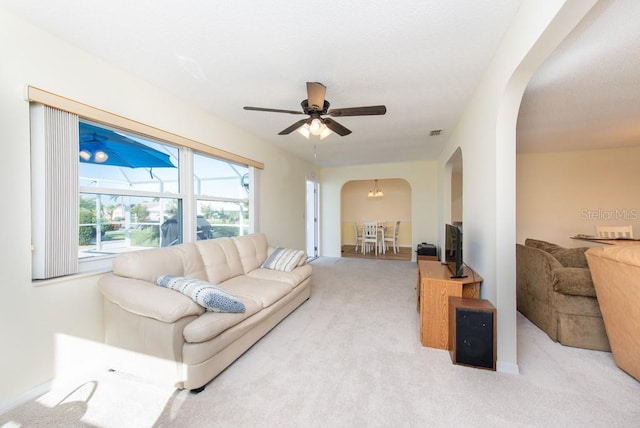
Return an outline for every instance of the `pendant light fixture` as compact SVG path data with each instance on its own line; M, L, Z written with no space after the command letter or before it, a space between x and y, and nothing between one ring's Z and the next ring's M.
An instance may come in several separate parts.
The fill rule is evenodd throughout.
M373 189L369 191L367 196L370 198L374 198L383 197L384 195L383 191L382 190L378 188L378 179L374 179L374 187Z

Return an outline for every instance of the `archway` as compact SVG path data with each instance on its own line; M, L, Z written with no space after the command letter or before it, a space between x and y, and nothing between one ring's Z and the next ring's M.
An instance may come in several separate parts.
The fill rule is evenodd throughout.
M405 179L397 178L377 179L377 184L373 178L366 180L352 180L345 183L341 190L341 247L343 255L352 255L344 252L353 252L356 242L354 225L366 221L376 221L392 223L396 221L400 221L398 237L398 242L400 249L401 259L411 259L412 237L412 221L411 186ZM383 196L375 197L369 195L376 185L378 189L382 191Z

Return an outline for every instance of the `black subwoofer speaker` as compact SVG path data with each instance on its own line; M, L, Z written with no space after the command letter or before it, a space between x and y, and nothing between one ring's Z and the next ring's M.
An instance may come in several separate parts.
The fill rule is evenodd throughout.
M495 340L496 326L496 310L488 300L480 299L471 299L456 297L449 297L449 321L450 335L449 340L451 357L454 364L462 365L495 370L496 358L496 344Z

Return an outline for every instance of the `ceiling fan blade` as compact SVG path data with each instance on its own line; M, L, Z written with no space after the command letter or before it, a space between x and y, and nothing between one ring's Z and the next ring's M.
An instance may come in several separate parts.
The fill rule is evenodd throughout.
M326 126L334 132L341 136L345 136L351 133L352 131L343 126L337 122L329 118L324 118L323 120Z
M285 135L289 134L305 124L309 119L303 119L296 122L292 125L285 129L281 131L278 135Z
M310 109L321 110L323 109L325 99L326 91L326 87L322 84L318 82L307 82L308 105Z
M300 111L288 110L278 109L266 108L256 107L244 106L243 109L248 110L254 111L275 112L279 113L300 114L304 114L304 113Z
M327 114L333 117L350 116L378 115L384 115L386 112L386 106L382 105L377 106L369 106L346 108L341 108L329 110Z

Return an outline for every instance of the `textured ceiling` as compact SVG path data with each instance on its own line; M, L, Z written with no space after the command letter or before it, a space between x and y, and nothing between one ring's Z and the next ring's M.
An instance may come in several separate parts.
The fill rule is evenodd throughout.
M533 76L523 97L517 127L518 152L542 152L599 149L640 145L640 1L636 0L600 0L583 20L556 50Z
M438 155L520 4L520 0L386 0L302 2L293 0L235 1L112 0L107 2L80 0L0 0L0 7L200 107L280 147L321 166L334 166L431 159ZM572 137L585 123L596 126L592 116L600 114L602 82L601 78L625 71L627 75L605 80L622 91L636 69L639 56L619 59L619 48L636 50L637 42L627 37L638 32L630 23L640 1L605 2L537 74L525 96L518 128L519 150L543 149L540 140L555 150L568 141L585 141L583 137ZM243 105L297 110L305 97L307 80L325 83L332 108L386 104L388 114L380 116L338 118L339 122L354 132L346 137L331 136L324 140L307 140L295 132L285 137L276 134L303 116L242 110ZM615 120L621 117L610 101L607 112ZM430 130L442 129L440 136L429 136ZM610 50L609 36L617 45ZM598 76L588 73L597 68ZM602 40L601 31L609 32Z

